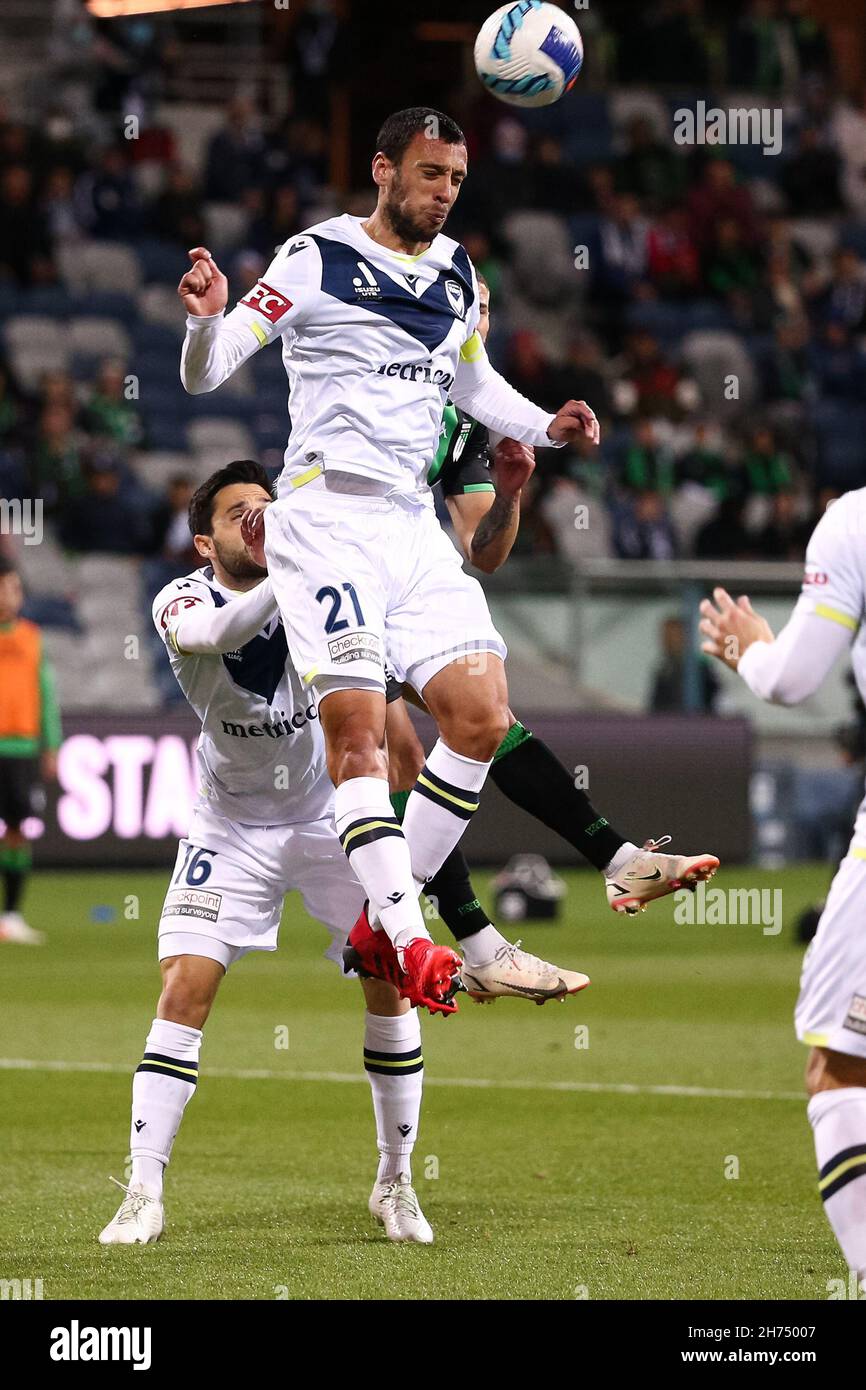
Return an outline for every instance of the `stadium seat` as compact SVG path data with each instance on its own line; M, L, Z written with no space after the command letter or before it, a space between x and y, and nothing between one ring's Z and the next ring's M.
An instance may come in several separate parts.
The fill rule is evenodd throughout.
M92 291L119 293L134 296L141 281L141 267L135 251L128 245L104 241L90 241L63 247L58 251L58 263L62 279L70 291L78 296Z
M616 133L621 136L625 135L631 122L638 118L643 118L651 122L657 136L666 141L670 138L671 120L665 101L656 93L649 90L627 88L623 87L612 91L609 101L609 113Z
M65 334L58 332L58 323L55 319L35 316L17 316L7 321L4 330L4 340L12 369L24 390L35 390L46 373L64 371L68 368L70 357L69 345Z
M234 250L241 242L249 221L249 214L240 203L210 202L204 205L204 216L209 240L207 244L210 248L222 253Z
M800 245L819 263L828 260L837 244L837 231L834 222L825 220L806 218L795 218L790 221L790 232L792 240Z
M234 419L215 418L211 416L197 419L188 426L187 433L190 447L195 454L206 459L212 468L217 468L233 459L253 457L254 444L252 434L243 423Z
M116 320L103 317L90 316L71 319L67 327L67 332L70 349L77 357L92 358L98 360L107 356L121 358L124 362L128 362L131 352L131 343L128 333Z
M744 411L754 401L757 385L754 365L740 339L732 333L715 330L702 330L689 333L681 342L681 354L684 365L701 390L703 412L715 418ZM732 375L738 378L738 397L732 401L725 397L725 379Z
M149 324L159 325L173 331L178 338L182 338L184 331L184 310L175 289L161 284L149 284L138 292L138 309L142 320Z
M148 284L156 282L172 286L176 286L189 262L184 250L176 243L154 238L143 238L136 242L136 252L141 264L144 281Z
M163 493L173 475L180 474L187 474L199 480L202 476L201 460L195 455L182 452L173 452L143 451L133 455L129 461L131 470L136 479L144 486L157 493Z

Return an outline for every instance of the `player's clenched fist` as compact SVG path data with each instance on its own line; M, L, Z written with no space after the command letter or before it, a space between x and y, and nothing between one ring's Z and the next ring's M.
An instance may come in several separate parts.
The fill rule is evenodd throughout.
M597 445L600 439L600 428L598 419L585 401L569 401L560 409L548 430L548 436L555 443L565 442L572 443L583 434Z
M192 267L182 278L178 287L178 292L189 314L203 316L220 313L225 309L228 299L228 281L217 266L210 253L204 246L189 250Z

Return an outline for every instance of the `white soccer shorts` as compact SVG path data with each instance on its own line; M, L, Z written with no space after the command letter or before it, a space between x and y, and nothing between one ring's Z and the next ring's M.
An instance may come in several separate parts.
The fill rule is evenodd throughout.
M803 1043L866 1058L866 876L866 848L852 844L835 875L815 936L807 950L803 965L800 993L795 1014L797 1036Z
M181 842L159 923L159 960L175 954L202 954L227 966L251 950L276 951L285 894L298 891L309 915L327 927L332 939L324 954L342 968L341 951L364 904L365 894L350 868L331 818L306 823L263 827L237 824L203 807L194 809L189 835Z
M506 645L495 629L481 585L463 571L461 558L431 510L400 498L356 495L327 489L321 478L271 505L265 513L266 553L270 577L283 618L292 661L302 681L309 685L326 676L345 684L385 688L385 658L399 681L407 680L420 692L435 673L467 653L482 666L489 651L505 660Z

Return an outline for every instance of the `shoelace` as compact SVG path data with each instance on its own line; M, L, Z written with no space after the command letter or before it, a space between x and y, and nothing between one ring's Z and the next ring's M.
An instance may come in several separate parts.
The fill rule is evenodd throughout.
M420 1210L416 1193L410 1184L397 1181L392 1186L394 1190L393 1194L395 1205L399 1214L404 1214L414 1219L420 1218Z
M115 1219L120 1225L135 1218L145 1208L147 1204L156 1200L143 1192L135 1192L112 1176L108 1179L126 1193L126 1198Z
M553 968L547 963L529 953L521 950L521 941L519 940L515 943L506 943L496 950L494 958L499 964L506 960L517 968L516 955L519 950L524 959L526 966L537 969L541 974L550 974Z
M644 851L655 852L665 845L671 843L672 839L671 835L665 835L656 840L651 839L646 842L643 847Z

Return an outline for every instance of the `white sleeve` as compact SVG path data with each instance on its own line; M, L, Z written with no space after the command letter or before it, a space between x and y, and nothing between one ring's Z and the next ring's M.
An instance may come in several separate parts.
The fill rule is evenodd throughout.
M548 435L547 431L555 416L535 405L517 391L492 367L479 334L475 332L463 346L450 395L452 402L496 434L536 446L559 447Z
M758 642L749 647L737 665L738 672L752 691L764 700L789 705L800 703L817 690L860 626L864 603L863 568L857 553L862 526L858 496L849 493L827 510L815 529L807 548L805 573L801 593L791 618L773 643Z
M321 283L321 256L315 243L306 235L290 240L282 247L262 278L228 315L188 316L180 369L182 383L189 394L200 394L214 390L256 352L299 322L309 310Z
M259 585L222 606L210 608L202 604L187 608L169 619L166 631L166 642L179 654L220 654L238 649L253 639L267 623L277 616L278 609L270 581L267 577Z

